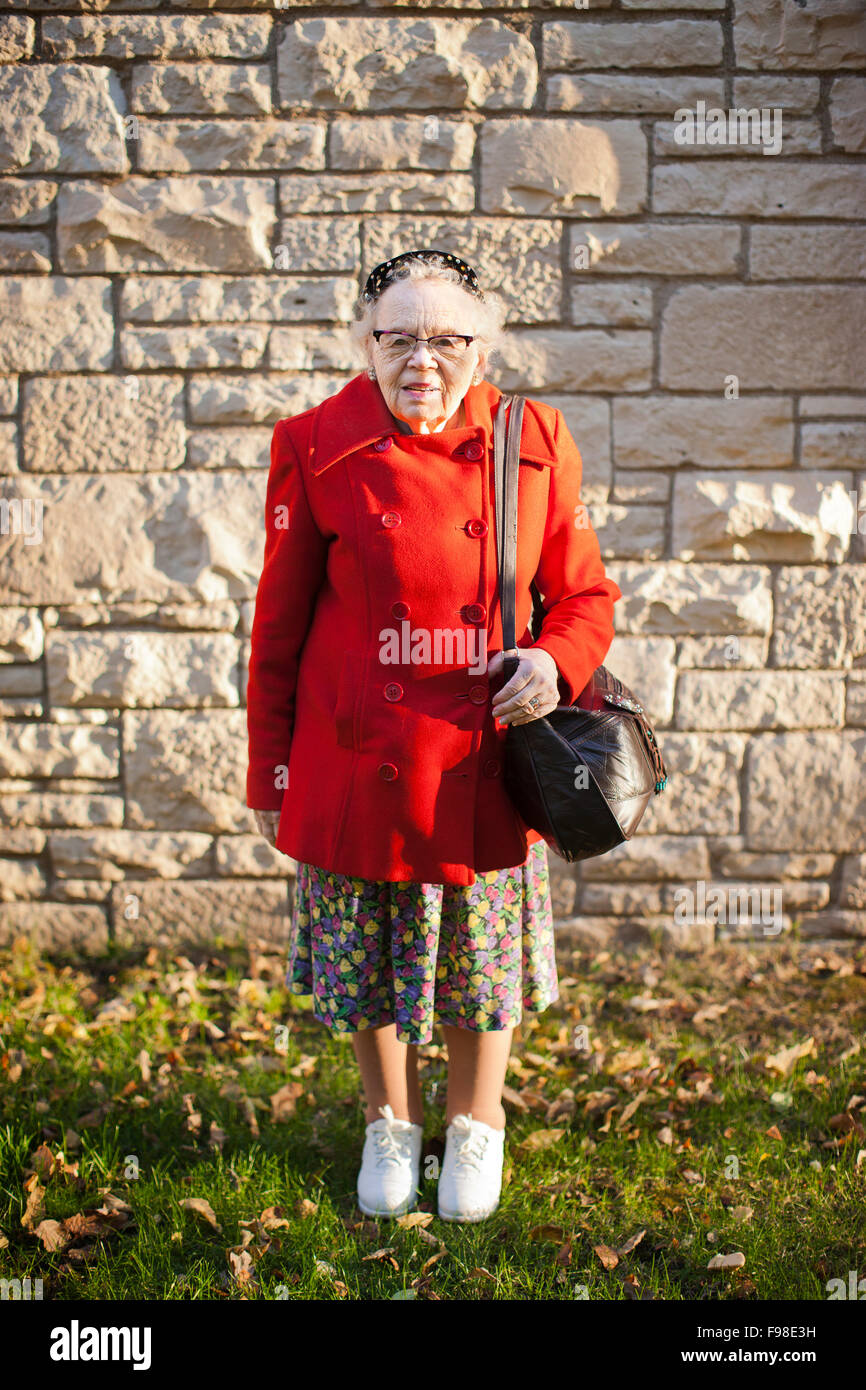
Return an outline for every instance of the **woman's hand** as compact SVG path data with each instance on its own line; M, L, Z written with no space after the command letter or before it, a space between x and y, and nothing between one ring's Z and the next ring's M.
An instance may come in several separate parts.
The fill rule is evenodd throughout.
M276 848L276 838L280 815L280 811L268 810L253 810L258 830L272 846Z
M493 714L503 724L525 724L548 714L561 703L558 686L559 672L553 657L543 648L534 647L523 649L516 648L498 652L489 661L487 671L489 678L502 672L505 657L517 656L520 663L516 672L504 686L494 695L491 706ZM534 698L537 702L531 709L529 705Z

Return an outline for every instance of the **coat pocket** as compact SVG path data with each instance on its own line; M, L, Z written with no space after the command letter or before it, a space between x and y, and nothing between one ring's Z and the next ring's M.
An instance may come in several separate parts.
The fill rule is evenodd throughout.
M366 661L366 654L357 652L346 652L343 656L338 683L334 718L337 744L342 747L361 751L361 716L365 694L364 678Z

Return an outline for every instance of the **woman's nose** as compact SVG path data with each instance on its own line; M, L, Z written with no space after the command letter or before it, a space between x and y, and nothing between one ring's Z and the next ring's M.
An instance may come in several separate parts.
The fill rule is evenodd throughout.
M438 365L436 357L431 351L428 343L419 341L410 355L408 361L414 364L419 364L419 354L423 354L423 357L427 359L435 365Z

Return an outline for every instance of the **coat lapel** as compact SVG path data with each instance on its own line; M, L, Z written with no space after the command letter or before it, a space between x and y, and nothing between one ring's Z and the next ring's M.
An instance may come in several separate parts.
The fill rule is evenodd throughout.
M349 380L339 392L326 398L313 412L313 426L310 443L311 471L316 476L334 463L387 434L397 434L394 418L387 406L378 383L371 380L364 371ZM483 429L488 445L492 446L493 418L502 391L485 380L468 389L464 399L467 423L462 431L447 431L450 442L461 432L468 438L476 434L479 427ZM547 424L528 402L524 414L520 454L521 460L551 466L557 463L555 443Z

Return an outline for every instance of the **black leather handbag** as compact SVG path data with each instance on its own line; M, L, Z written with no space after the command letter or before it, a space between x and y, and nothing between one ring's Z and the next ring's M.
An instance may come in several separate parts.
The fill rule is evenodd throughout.
M507 725L504 759L504 781L510 796L525 825L543 836L550 847L566 861L573 862L603 854L633 836L651 798L665 787L667 774L656 736L638 699L603 664L596 669L573 705L560 705L548 715L521 725ZM524 398L501 396L494 422L494 476L498 577L504 650L515 648L517 524L519 457ZM506 656L502 673L507 681L518 668L519 659ZM533 583L534 621L544 614L540 596Z

